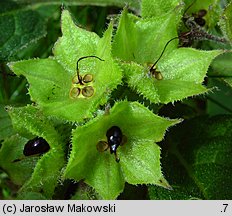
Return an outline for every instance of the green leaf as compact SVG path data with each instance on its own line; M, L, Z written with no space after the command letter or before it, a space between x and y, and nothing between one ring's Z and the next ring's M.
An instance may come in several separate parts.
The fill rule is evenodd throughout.
M68 11L63 11L62 16L62 28L63 36L59 39L54 48L54 55L56 56L46 59L37 59L10 63L9 65L14 72L18 75L25 75L30 85L29 92L33 101L35 101L42 107L45 114L55 116L62 119L70 121L82 121L83 119L92 117L92 113L98 108L98 106L106 103L111 91L121 82L121 72L119 68L115 63L111 56L111 38L113 26L112 23L104 34L103 38L99 38L95 33L87 31L78 27L74 24ZM93 76L93 80L90 84L86 84L86 86L92 86L94 93L91 97L86 97L81 93L78 97L72 96L72 92L75 87L83 89L85 85L76 84L72 83L72 79L77 75L76 68L77 60L84 56L88 56L90 55L95 55L104 60L104 61L94 58L88 58L79 62L80 75L84 78L84 75L89 74Z
M0 4L0 27L1 31L0 44L0 60L5 61L9 59L22 49L29 45L29 44L34 43L41 38L45 36L46 32L45 20L34 10L27 8L22 9L19 5L14 2L10 1L2 1Z
M154 143L162 140L166 129L180 121L165 119L155 115L142 105L136 102L130 103L125 101L116 103L112 109L108 112L100 114L94 119L85 125L77 127L77 129L73 131L72 150L68 164L63 176L78 181L82 179L91 186L105 199L115 199L123 190L125 181L131 184L156 184L168 188L168 184L162 176L160 162L160 147ZM125 144L119 147L117 151L120 160L119 164L115 161L115 157L108 151L100 152L96 148L99 141L107 141L106 135L106 131L114 125L118 126L127 140Z
M224 35L230 42L231 44L232 40L232 2L230 2L225 9L222 15L219 23L222 31Z
M50 199L58 182L58 176L59 178L61 168L64 166L64 145L62 137L58 133L54 128L52 122L49 121L38 108L31 106L19 108L8 108L12 121L14 128L21 134L28 138L26 140L36 137L43 137L49 144L50 150L41 157L33 168L34 170L32 176L28 180L23 186L20 191L24 193L28 191L42 193L46 197ZM19 158L18 151L14 154L14 159L22 158L21 161L14 163L17 164L26 163L29 159L29 161L37 157L35 156L27 157L23 156L23 147L22 142L20 146L21 150L21 155ZM6 147L8 151L12 151L12 147L10 146ZM28 163L27 163L27 168L32 166ZM4 154L5 158L8 155ZM26 142L23 143L26 144ZM40 177L43 176L43 178Z
M178 7L179 5L180 7L180 1L178 0L159 0L161 1L153 0L143 0L142 2L141 9L142 9L141 13L142 17L146 18L153 17L159 17L163 15L165 13L169 13L167 12L173 11L173 9Z
M166 191L161 188L149 187L149 194L151 199L211 199L218 200L231 199L232 193L232 188L230 183L232 178L231 169L231 155L232 151L231 146L232 115L219 115L212 117L199 117L188 121L172 129L166 138L164 144L167 148L167 150L164 154L162 162L164 171L174 191Z

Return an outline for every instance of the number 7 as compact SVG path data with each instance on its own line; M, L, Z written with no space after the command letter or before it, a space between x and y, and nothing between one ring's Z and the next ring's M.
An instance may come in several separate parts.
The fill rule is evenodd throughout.
M228 206L228 204L222 204L226 207L224 207L224 211L225 213Z

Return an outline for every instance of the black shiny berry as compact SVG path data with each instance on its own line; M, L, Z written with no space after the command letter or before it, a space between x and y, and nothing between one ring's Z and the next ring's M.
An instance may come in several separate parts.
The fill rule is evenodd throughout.
M206 24L206 22L203 18L199 17L195 17L197 18L194 18L194 21L199 25L202 27Z
M206 22L204 18L203 18L207 13L208 12L204 9L200 9L202 10L199 10L197 14L194 15L193 13L194 19L194 21L199 25L202 27L205 26Z
M198 17L203 17L207 14L207 10L203 9L202 9L198 11Z
M112 153L116 154L116 151L119 146L122 142L123 135L121 130L120 128L116 126L112 126L109 130L108 128L106 135L108 144L110 148L110 152L112 155Z
M24 148L23 153L25 156L29 156L33 155L47 153L45 152L49 151L50 147L46 140L40 137L37 137L33 139L28 141L25 145Z

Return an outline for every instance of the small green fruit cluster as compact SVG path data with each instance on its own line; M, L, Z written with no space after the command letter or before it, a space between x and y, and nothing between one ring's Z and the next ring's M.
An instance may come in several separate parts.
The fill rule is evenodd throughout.
M72 82L72 87L71 87L69 95L70 95L70 98L74 99L80 97L91 97L94 93L94 89L92 85L93 85L93 76L91 74L87 74L82 77L81 75L77 75L73 77Z

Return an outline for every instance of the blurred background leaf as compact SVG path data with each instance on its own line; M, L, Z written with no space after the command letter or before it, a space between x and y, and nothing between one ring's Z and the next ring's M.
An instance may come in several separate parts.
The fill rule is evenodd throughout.
M161 144L163 148L162 162L165 175L173 189L172 191L165 190L154 186L149 186L149 195L151 199L220 199L231 199L232 195L232 187L231 183L232 177L231 167L232 163L231 161L232 149L231 143L232 135L232 115L218 115L213 117L201 116L185 122L171 129L165 138L165 142Z
M19 5L11 1L1 1L0 6L0 27L1 31L0 44L0 61L4 61L8 60L18 52L29 44L34 43L41 38L45 36L46 32L45 20L43 19L37 11L22 7Z

